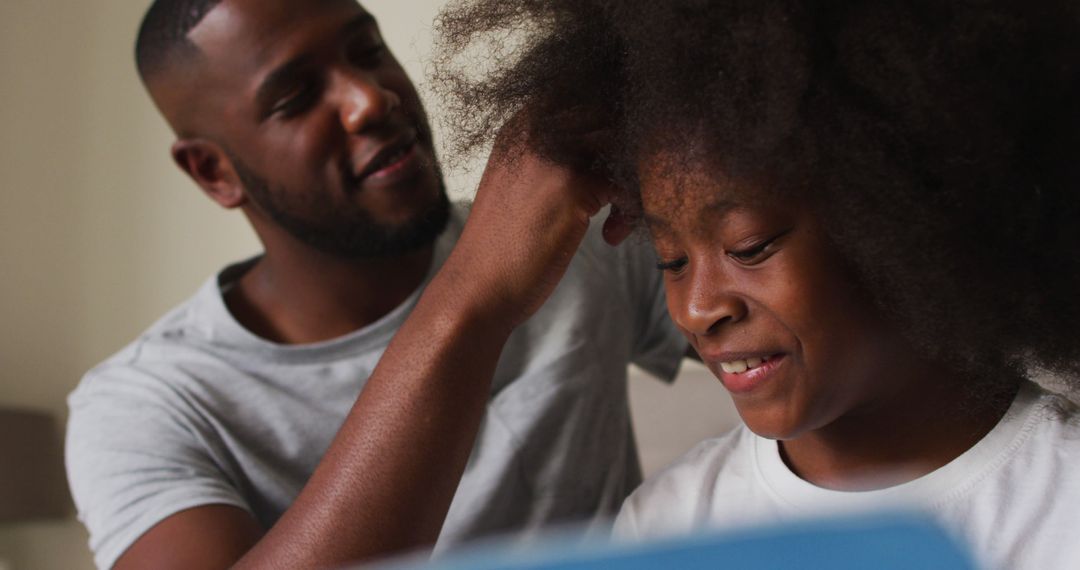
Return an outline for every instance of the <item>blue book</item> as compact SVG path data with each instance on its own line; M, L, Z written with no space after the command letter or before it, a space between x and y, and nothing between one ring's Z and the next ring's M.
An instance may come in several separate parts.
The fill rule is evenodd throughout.
M526 548L492 545L445 556L430 562L390 566L397 570L627 570L680 569L825 570L865 569L882 570L973 570L977 567L964 548L932 521L913 515L882 515L867 517L826 519L713 534L703 534L654 542L628 543L606 542L576 542L557 539L535 543Z

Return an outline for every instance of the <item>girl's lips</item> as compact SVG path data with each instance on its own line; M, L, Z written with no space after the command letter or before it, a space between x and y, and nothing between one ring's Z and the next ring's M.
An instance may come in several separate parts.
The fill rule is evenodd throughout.
M787 360L784 354L776 354L764 358L762 362L751 368L747 368L741 372L736 371L744 368L745 361L732 363L715 361L709 362L709 367L720 380L727 390L733 394L750 392L773 376L776 372Z

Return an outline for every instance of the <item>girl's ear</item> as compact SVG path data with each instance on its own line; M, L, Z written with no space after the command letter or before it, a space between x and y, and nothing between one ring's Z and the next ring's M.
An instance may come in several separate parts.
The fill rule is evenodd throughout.
M225 208L232 209L244 205L247 201L246 193L229 156L218 144L204 139L180 139L172 145L171 152L173 159L182 170L187 173L210 198Z

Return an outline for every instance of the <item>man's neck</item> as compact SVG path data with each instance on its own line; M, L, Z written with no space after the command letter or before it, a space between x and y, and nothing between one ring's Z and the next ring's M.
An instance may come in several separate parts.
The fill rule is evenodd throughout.
M244 327L259 336L281 344L306 344L334 339L374 323L400 305L423 283L433 260L434 245L430 245L414 252L392 258L372 260L346 260L308 250L291 252L268 248L267 252L237 283L225 296L225 301L231 313Z

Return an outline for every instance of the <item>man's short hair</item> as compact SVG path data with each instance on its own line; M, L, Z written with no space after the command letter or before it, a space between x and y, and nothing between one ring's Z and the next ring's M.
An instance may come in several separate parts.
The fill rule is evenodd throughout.
M222 0L155 0L148 10L140 27L136 43L136 62L139 73L145 83L151 76L164 70L175 57L197 55L197 48L187 37L191 30L199 24L209 11L218 5Z

